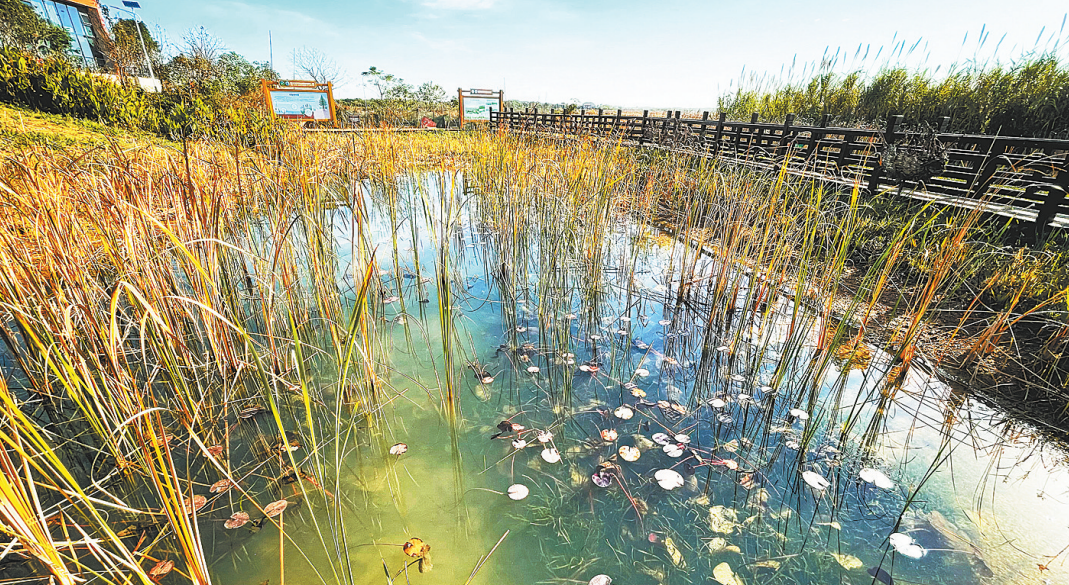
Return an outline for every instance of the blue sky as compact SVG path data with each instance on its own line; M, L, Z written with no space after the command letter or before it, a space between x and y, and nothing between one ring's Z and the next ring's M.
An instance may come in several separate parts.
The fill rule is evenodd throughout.
M142 17L176 46L190 29L203 26L229 48L257 61L269 60L268 32L274 39L274 66L285 77L291 76L291 50L305 45L329 54L346 70L349 81L338 88L336 97L374 97L374 90L363 85L360 73L372 65L417 84L432 80L453 94L457 87L506 89L506 98L555 102L573 100L634 107L715 108L717 96L734 86L744 72L776 77L794 63L797 78L806 64L819 63L823 56L839 53L838 70L884 65L894 43L906 41L899 62L942 72L952 63L989 60L997 47L996 57L1007 63L1027 49L1052 47L1069 33L1061 30L1068 5L1064 0L972 1L921 0L792 2L784 0L747 1L513 0L140 0ZM1069 55L1069 41L1056 48L1063 57ZM982 28L987 40L978 46ZM104 4L120 4L119 0L103 0Z

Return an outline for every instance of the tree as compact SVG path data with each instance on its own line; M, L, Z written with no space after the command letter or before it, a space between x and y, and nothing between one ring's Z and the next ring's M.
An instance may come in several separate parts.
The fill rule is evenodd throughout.
M434 103L445 101L446 93L444 89L432 82L425 82L418 87L415 92L415 97L419 102Z
M314 81L321 84L331 83L336 85L344 81L344 73L334 60L317 49L307 47L303 47L294 52L294 66L304 75Z
M0 46L14 48L42 56L63 55L70 49L72 41L67 31L42 19L30 6L20 0L0 0Z
M392 74L387 73L373 66L361 74L367 78L367 82L376 88L381 99L411 99L414 92L410 85L405 84L404 80Z
M217 70L220 78L219 91L229 94L238 95L245 95L260 90L260 79L278 80L280 75L271 68L269 63L251 62L241 55L233 51L222 54L217 61Z

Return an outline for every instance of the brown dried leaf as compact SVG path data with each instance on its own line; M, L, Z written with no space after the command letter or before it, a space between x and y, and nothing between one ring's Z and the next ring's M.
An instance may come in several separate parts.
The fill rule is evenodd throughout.
M284 511L288 505L288 501L284 499L269 503L264 509L266 517L270 518L278 515Z
M231 515L231 517L224 524L225 529L235 529L243 526L251 520L249 516L246 512L240 511Z
M152 577L158 578L167 575L173 569L174 563L169 560L161 560L151 569L150 569L148 574Z

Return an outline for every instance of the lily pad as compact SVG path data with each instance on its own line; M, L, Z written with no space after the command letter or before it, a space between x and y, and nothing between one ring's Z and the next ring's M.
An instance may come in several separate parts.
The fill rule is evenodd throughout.
M389 452L392 455L399 455L403 454L408 451L408 446L403 443L397 443L390 447Z
M659 485L666 490L672 490L682 486L685 482L681 474L673 470L667 469L662 469L655 472L654 476Z
M641 451L635 447L624 445L619 448L619 455L624 461L631 462L637 461L641 455Z
M629 420L634 416L634 412L631 408L626 405L623 405L614 410L614 415L621 420Z
M859 473L860 479L877 487L883 489L892 489L894 486L894 482L879 470L872 468L863 468Z
M230 518L223 524L226 529L235 529L243 526L251 520L249 516L246 512L241 511L233 513Z
M651 438L656 443L660 445L666 445L671 442L671 438L665 433L658 432L653 434Z
M510 499L518 501L526 498L529 494L529 488L522 484L512 484L507 490L507 494Z
M829 481L818 473L811 471L806 471L802 473L802 480L813 488L819 491L822 491L831 485Z
M663 445L662 449L669 457L676 458L680 457L684 453L684 449L682 445L674 443Z
M549 463L556 463L561 460L561 456L556 448L545 448L541 453L542 459Z
M905 533L894 533L889 536L889 541L893 548L900 554L915 559L919 559L927 554L927 550L920 546L912 537Z
M269 518L274 517L282 513L288 505L288 501L284 499L269 503L264 509L265 516Z
M612 579L607 575L601 574L594 577L589 581L588 585L611 585Z

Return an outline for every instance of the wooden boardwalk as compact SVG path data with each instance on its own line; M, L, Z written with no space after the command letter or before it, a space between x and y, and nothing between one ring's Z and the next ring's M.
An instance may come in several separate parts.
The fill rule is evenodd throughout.
M946 133L950 118L941 119L933 134L903 130L901 115L892 117L884 128L829 128L827 115L818 126L795 125L793 114L782 124L760 123L755 113L749 122L728 121L723 113L714 119L706 111L701 118L683 118L679 112L668 111L664 116L626 116L621 111L572 114L506 111L491 113L491 123L510 130L611 137L626 144L659 147L706 156L714 156L761 168L786 168L793 173L847 185L859 183L872 193L897 189L912 197L960 207L976 208L1029 223L1034 236L1039 238L1051 228L1069 228L1069 140L1062 140ZM933 135L947 154L946 165L922 182L893 178L885 163L888 144L899 153L923 154L922 142Z

